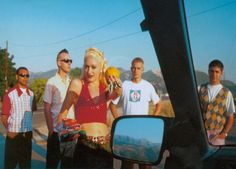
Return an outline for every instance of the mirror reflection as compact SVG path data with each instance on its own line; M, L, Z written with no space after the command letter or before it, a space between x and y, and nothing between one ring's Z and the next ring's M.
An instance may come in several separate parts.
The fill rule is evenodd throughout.
M135 117L131 118L124 118L120 119L116 124L114 131L113 144L113 152L116 156L128 159L134 159L137 161L141 160L148 163L156 163L158 160L161 148L164 130L164 124L163 120L155 117Z

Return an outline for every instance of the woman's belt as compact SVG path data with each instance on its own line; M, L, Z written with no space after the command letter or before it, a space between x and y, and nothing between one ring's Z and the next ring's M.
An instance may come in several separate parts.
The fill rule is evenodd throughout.
M78 144L82 144L93 149L99 150L102 149L110 153L111 151L109 142L110 140L110 135L106 135L108 136L87 136L83 138L79 138L78 140Z
M87 140L92 142L98 144L102 145L108 143L110 140L110 135L105 135L107 136L87 136L86 138Z

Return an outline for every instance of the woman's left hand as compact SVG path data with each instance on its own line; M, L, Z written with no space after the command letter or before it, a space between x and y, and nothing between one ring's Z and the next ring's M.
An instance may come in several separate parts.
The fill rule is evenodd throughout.
M227 135L224 133L220 133L218 136L218 138L223 139L225 139Z
M112 84L114 89L121 88L122 88L122 83L120 79L115 76L108 76L108 80L110 84Z

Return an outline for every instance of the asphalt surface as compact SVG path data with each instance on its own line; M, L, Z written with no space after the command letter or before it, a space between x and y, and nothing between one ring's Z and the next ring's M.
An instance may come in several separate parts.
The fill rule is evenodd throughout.
M47 132L47 130L46 125L42 109L41 107L38 111L34 112L33 117L33 126L34 130L33 132L32 149L33 149L32 154L32 169L44 169L45 167L46 146ZM1 122L0 125L0 168L3 168L4 162L4 157L5 141L6 131Z

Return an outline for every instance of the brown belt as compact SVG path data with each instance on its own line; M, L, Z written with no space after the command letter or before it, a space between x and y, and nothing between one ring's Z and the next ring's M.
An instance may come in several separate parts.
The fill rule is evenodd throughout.
M110 140L110 135L106 135L108 136L87 136L86 139L94 143L103 145L104 144L108 143Z
M17 136L21 136L25 137L30 134L32 134L32 132L30 131L26 132L18 132L20 133L16 132L7 132L7 136L10 138L15 138Z

